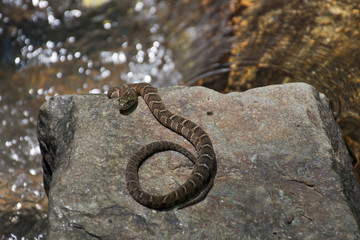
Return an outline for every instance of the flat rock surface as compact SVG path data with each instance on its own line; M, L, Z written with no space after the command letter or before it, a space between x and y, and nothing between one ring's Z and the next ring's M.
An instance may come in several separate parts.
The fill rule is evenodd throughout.
M307 84L295 83L254 89L241 93L221 94L202 87L175 87L160 89L159 93L168 109L200 125L209 135L213 143L217 159L218 168L214 187L202 202L181 210L157 211L146 208L134 201L127 191L124 172L130 156L143 145L160 140L173 141L193 150L192 146L183 138L157 122L142 99L134 110L126 115L119 114L117 99L109 99L104 95L73 95L53 97L40 108L38 124L38 136L44 160L45 186L49 194L49 239L353 239L360 239L359 227L360 219L360 190L353 173L350 159L339 128L331 114L326 97ZM140 182L145 190L157 194L167 193L183 183L191 171L192 165L183 155L170 151L157 154L148 159L140 169Z

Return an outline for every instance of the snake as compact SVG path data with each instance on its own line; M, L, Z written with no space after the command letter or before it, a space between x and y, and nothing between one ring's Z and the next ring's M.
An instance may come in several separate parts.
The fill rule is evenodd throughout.
M149 144L139 149L130 159L126 167L125 172L128 191L135 201L148 208L159 210L169 210L175 208L181 209L195 204L203 200L214 185L214 180L216 173L216 157L212 143L207 133L199 126L193 122L171 112L167 109L158 93L158 89L147 83L137 83L133 84L126 84L110 89L107 94L108 98L117 98L120 112L125 112L138 104L138 96L141 96L156 119L161 124L187 139L193 145L197 152L197 158L189 151L180 145L166 141L160 141ZM191 174L185 182L177 188L169 193L164 195L154 195L143 191L140 185L138 172L141 165L146 159L156 153L170 150L176 151L186 156L194 165Z

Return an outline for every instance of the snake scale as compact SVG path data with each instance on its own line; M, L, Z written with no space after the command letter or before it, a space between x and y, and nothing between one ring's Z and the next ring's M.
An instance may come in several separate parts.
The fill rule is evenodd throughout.
M124 111L137 104L138 95L141 95L154 116L161 124L186 138L195 148L198 154L197 157L184 148L177 144L163 141L152 143L142 148L132 156L126 168L126 178L128 191L137 202L149 208L160 210L172 209L176 207L183 208L194 204L203 200L214 184L214 180L216 172L216 159L213 147L210 139L206 132L196 124L189 120L168 111L163 103L161 98L158 93L156 88L149 84L145 83L139 83L137 84L125 84L120 87L113 88L108 93L108 98L118 98L120 111ZM139 183L138 170L143 161L154 153L171 150L180 152L190 159L194 164L193 170L185 183L173 191L165 195L152 195L142 190Z

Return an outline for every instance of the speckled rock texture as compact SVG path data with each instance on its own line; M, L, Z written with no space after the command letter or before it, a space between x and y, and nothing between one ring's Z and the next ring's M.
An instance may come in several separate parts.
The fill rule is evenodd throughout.
M186 140L157 122L141 98L137 107L125 115L120 114L116 99L109 100L105 95L73 95L53 97L41 107L38 122L38 136L43 156L45 187L49 195L49 239L360 239L359 227L360 219L360 188L353 174L351 162L340 131L328 107L327 98L303 82L254 89L241 93L222 94L202 87L173 87L158 90L169 110L197 123L208 133L213 143L217 159L218 168L215 184L205 200L193 206L181 210L157 211L146 208L134 201L127 191L124 173L126 165L131 155L143 145L160 140L173 141L193 150ZM140 182L146 191L159 194L167 193L184 182L191 172L192 164L181 154L169 151L157 154L148 159L140 169Z

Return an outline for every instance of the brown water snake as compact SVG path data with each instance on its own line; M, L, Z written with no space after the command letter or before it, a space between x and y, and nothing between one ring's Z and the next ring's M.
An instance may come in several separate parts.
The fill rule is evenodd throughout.
M138 95L141 95L154 116L161 124L186 138L195 148L198 154L197 157L184 148L177 144L169 142L157 142L147 145L139 150L129 161L125 171L126 175L127 187L132 197L139 203L149 208L161 210L171 209L175 207L183 208L194 204L203 200L214 184L214 180L216 172L216 160L214 150L210 138L203 129L191 121L170 112L166 108L157 92L157 89L151 85L146 83L140 83L138 84L125 84L120 87L111 89L108 93L108 98L118 98L120 111L125 111L137 103ZM138 174L138 170L142 162L154 153L171 150L180 152L189 158L194 164L192 172L186 182L173 191L165 195L151 195L143 191L140 186Z

